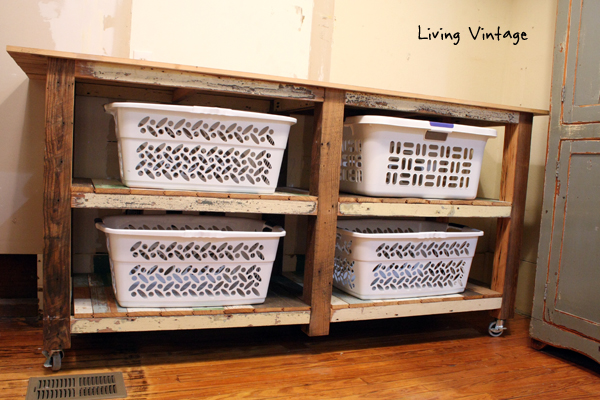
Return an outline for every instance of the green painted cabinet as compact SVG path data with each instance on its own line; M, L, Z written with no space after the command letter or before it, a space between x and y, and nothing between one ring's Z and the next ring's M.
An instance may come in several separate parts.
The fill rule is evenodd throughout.
M542 343L571 349L583 353L600 362L600 50L600 24L596 21L600 15L600 2L593 0L574 1L560 0L557 17L551 107L542 219L533 310L530 333L532 338Z

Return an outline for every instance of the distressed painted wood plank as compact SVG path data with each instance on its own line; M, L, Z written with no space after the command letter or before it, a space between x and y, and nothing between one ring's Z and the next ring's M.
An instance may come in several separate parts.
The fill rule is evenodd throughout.
M191 89L183 88L178 88L173 91L172 100L173 103L178 103L190 97L194 94L195 91Z
M73 300L73 309L74 315L80 318L89 318L93 317L93 307L91 299L90 287L86 285L85 287L74 287L72 292Z
M119 85L105 84L101 84L86 82L78 82L76 86L76 95L81 96L98 97L111 99L119 101L141 101L159 103L170 103L173 91L168 88L161 89Z
M89 283L88 274L74 274L72 277L72 284L74 288L79 287L89 287Z
M271 290L269 290L268 294L264 302L259 304L253 304L253 312L280 312L284 311L284 301L281 296Z
M127 317L142 317L146 316L155 317L160 316L163 309L158 307L127 307Z
M92 181L94 188L94 193L103 194L131 194L131 189L125 186L119 181L107 179L103 179L93 178Z
M226 314L232 314L249 313L253 313L255 308L251 305L233 305L231 306L225 306L224 309L223 313Z
M183 196L196 197L200 197L196 191L176 190L164 190L163 193L164 196Z
M495 110L530 113L534 115L548 115L548 110L535 109L478 102L442 97L394 91L390 90L368 88L342 84L272 76L267 75L205 68L140 60L125 59L112 57L48 50L35 49L16 46L7 46L7 51L22 69L33 77L38 77L40 73L45 76L46 64L49 57L56 57L65 59L78 60L78 72L90 63L95 65L110 64L123 71L130 67L141 69L147 69L181 71L193 74L203 74L220 77L224 80L235 78L251 80L274 82L278 84L298 86L307 86L322 89L328 88L363 94L371 94L420 101L424 100L436 103L446 103L459 106L463 105Z
M291 293L287 290L279 286L273 285L269 292L267 299L267 302L271 296L273 299L272 304L282 308L281 312L282 311L288 312L295 311L310 311L310 306L306 304L299 298L295 294ZM264 312L262 305L255 305L256 312ZM266 301L265 306L269 305Z
M69 326L71 300L71 213L70 204L72 176L74 108L75 66L74 61L51 58L48 62L46 85L45 116L44 188L43 201L43 231L44 235L43 268L43 295L44 311L43 315L44 333L44 350L50 351L70 348L70 330Z
M369 300L363 300L353 296L334 287L332 298L336 297L336 306L334 307L332 302L332 309L339 308L358 308L387 306L405 304L419 304L443 302L454 301L472 300L486 298L494 298L501 297L501 294L481 286L472 283L468 283L466 288L462 293L442 295L391 299Z
M276 200L248 199L214 198L191 196L171 196L137 195L105 194L91 193L74 193L71 199L72 208L134 209L194 211L229 212L293 214L300 215L314 215L317 211L317 203L312 201L286 200L288 199Z
M206 92L191 89L180 88L170 89L173 96L172 100L165 102L183 105L190 105L210 107L218 107L244 111L249 111L265 113L271 112L271 100L264 98L257 98L245 96L218 95Z
M71 192L74 193L93 193L94 191L94 187L91 180L90 179L80 178L74 178L71 187Z
M165 308L161 311L160 315L164 317L171 316L176 316L193 315L193 308Z
M469 282L467 285L467 290L470 290L476 293L481 294L484 298L497 297L502 297L502 294L498 292L480 285L477 285L473 283Z
M425 114L430 114L451 117L472 119L497 122L502 124L507 123L514 123L518 122L519 116L519 112L501 111L489 108L459 104L451 104L419 99L403 98L399 98L394 96L355 92L347 92L345 102L347 106L398 111Z
M273 102L273 108L275 112L296 112L308 110L312 109L314 106L313 102L295 100L285 99L278 99Z
M109 317L112 316L110 308L107 303L106 295L103 287L90 287L90 294L94 317L97 318Z
M473 311L493 310L500 308L502 302L501 298L484 298L480 299L457 301L452 301L425 303L403 304L396 304L381 306L334 309L332 312L331 322L340 322L402 317L453 313Z
M295 312L281 312L251 313L192 316L172 316L168 317L156 316L117 318L97 318L87 319L71 318L71 333L123 332L171 330L194 329L205 329L266 326L293 325L299 325L308 324L310 320L310 311L297 311Z
M316 217L309 218L306 260L304 276L304 282L303 301L311 306L311 321L306 333L311 336L327 335L329 331L331 290L332 286L333 264L339 191L339 180L341 157L341 148L344 112L344 92L339 90L327 89L324 103L316 104L315 109L315 123L311 162L310 194L319 197L319 205Z
M211 315L224 314L224 307L197 307L193 308L193 315L198 316L207 315Z
M107 317L124 317L127 315L126 312L127 310L119 305L116 300L113 289L109 286L104 286L104 290L106 298L106 303L109 309Z
M331 305L332 310L333 310L341 308L349 308L349 304L345 301L337 296L337 293L333 292L335 293L332 294Z
M340 194L339 201L341 203L379 203L402 204L429 204L452 205L463 205L486 206L511 206L510 202L491 199L478 198L471 200L432 199L410 198L394 198L396 197L385 198L371 197L354 194L347 194Z
M466 217L495 218L505 218L511 215L512 207L509 205L461 205L442 203L444 204L412 204L397 202L345 202L339 204L339 215L344 216L399 216L422 217Z
M129 64L120 64L98 61L81 61L77 62L76 74L78 78L159 86L172 87L228 93L275 98L289 98L316 101L322 101L324 89L315 86L301 85L292 83L278 82L240 77L207 74L202 72L190 71L165 67L152 67Z
M509 218L503 218L498 221L496 244L494 258L491 289L503 294L502 309L492 313L497 319L507 319L514 316L514 308L522 240L530 154L531 142L532 114L522 114L517 124L506 125L505 134L501 181L500 200L512 202L512 209Z

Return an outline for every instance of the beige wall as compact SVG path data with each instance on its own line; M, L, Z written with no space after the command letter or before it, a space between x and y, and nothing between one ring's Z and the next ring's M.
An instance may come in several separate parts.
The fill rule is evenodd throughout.
M7 44L122 57L129 57L275 75L322 80L454 98L536 108L548 108L556 0L418 0L262 0L249 2L241 0L172 0L0 0L0 43L3 49ZM42 230L43 84L29 81L7 54L0 51L0 114L4 144L0 149L0 253L42 253ZM534 122L530 177L517 304L518 310L529 313L531 306L533 275L536 259L548 119L537 117ZM491 197L498 196L501 138L488 142L480 193ZM487 31L500 28L527 32L529 40L514 46L511 39L497 42L471 40L468 26L482 26ZM460 32L460 42L419 40L416 33L419 23L424 33L427 29ZM488 238L483 243L483 259L493 245L491 220L472 223L485 226Z

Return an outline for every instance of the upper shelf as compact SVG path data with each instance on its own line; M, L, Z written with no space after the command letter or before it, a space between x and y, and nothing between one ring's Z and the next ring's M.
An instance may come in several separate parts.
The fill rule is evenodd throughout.
M71 207L76 208L134 209L193 211L259 213L306 215L316 215L318 200L316 196L309 195L306 191L290 188L280 188L272 194L223 193L129 188L118 181L99 179L74 179L71 188ZM407 198L375 198L341 193L339 197L339 216L346 216L468 217L511 217L511 203L502 201L484 199L466 200L442 200Z
M447 200L404 198L375 198L349 194L340 194L338 215L343 216L395 216L418 217L471 217L494 218L510 217L513 205L509 202L486 199L462 200Z
M317 210L317 197L299 192L283 189L271 194L222 193L129 188L122 185L120 181L97 179L74 179L71 189L71 207L76 208L131 209L221 212L264 213L275 214L315 215Z
M316 102L323 101L326 89L345 90L345 105L369 109L375 109L486 121L499 124L518 123L520 112L536 115L548 115L547 110L508 106L423 95L324 82L222 70L155 62L36 49L12 46L7 46L7 51L27 75L32 79L45 79L49 57L74 60L75 64L75 78L79 81L101 81L107 84L130 85L140 85L144 87L167 87L176 88L173 94L173 99L182 96L182 90L203 91Z

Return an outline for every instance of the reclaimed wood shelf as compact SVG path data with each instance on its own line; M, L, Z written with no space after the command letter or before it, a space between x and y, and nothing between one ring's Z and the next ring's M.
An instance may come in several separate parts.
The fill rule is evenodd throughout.
M512 206L511 202L488 199L460 200L442 200L407 198L377 198L341 193L339 199L338 216L373 216L438 217L468 217L491 218L503 218L510 217Z
M265 302L261 304L217 307L159 308L123 308L117 302L111 285L110 276L94 274L75 274L73 278L73 314L71 318L71 333L120 332L155 330L198 329L255 326L290 325L308 324L310 317L310 306L298 299L296 295L275 284L271 285Z
M380 300L362 300L336 288L332 288L331 309L331 322L341 322L426 315L474 311L494 310L501 308L503 294L469 281L464 292L456 294ZM285 277L299 286L303 286L302 277L294 273L284 273Z
M315 215L317 208L317 197L304 194L297 190L287 191L284 187L272 194L255 194L204 192L129 188L123 185L120 181L99 179L74 179L71 188L71 208L131 209L223 212L266 213L308 215Z
M29 78L46 81L46 126L44 168L43 349L54 356L71 347L71 333L112 331L117 322L126 330L183 329L234 326L274 325L282 322L302 325L309 336L328 335L331 322L490 309L493 317L502 320L513 316L523 225L533 116L549 114L547 110L508 106L323 82L155 62L8 46L7 51ZM71 213L73 208L177 210L307 215L308 220L307 243L301 300L295 299L296 291L288 300L300 305L299 311L282 304L282 293L271 294L264 306L224 308L218 310L121 310L114 304L104 305L107 316L96 319L93 292L110 298L108 288L92 286L73 288L71 282ZM73 179L74 108L76 96L106 97L128 101L146 101L174 104L225 106L230 102L240 109L284 114L297 111L314 117L308 193L282 188L272 195L256 195L129 189L113 181ZM468 201L376 198L338 193L344 116L358 114L384 114L390 116L422 118L440 122L505 127L500 195L498 200L479 199ZM463 294L399 300L361 302L332 288L337 218L347 216L398 217L402 216L498 218L491 289L471 284ZM75 312L70 301L72 291L76 301ZM85 302L90 312L83 312L79 305Z

